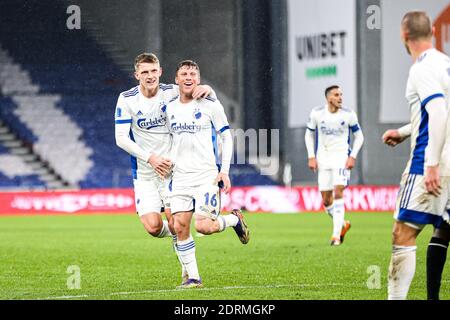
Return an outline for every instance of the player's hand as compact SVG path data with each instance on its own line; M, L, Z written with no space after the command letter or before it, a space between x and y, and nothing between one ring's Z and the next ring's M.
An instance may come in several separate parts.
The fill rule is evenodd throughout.
M148 162L154 169L161 178L163 178L167 176L171 170L172 168L172 164L171 160L152 154L149 159Z
M223 187L222 189L225 194L228 194L231 188L231 183L228 174L223 173L219 173L216 179L216 184L222 181L223 185Z
M308 167L314 172L316 172L318 168L318 166L316 158L309 158L308 161Z
M440 179L439 174L439 167L438 165L436 166L432 166L426 167L425 178L425 182L426 190L431 194L437 197L440 195L441 191Z
M355 165L356 159L350 156L349 156L346 163L345 169L351 170Z
M397 129L389 129L384 133L382 137L383 143L393 147L400 143L404 141L407 137L401 137Z
M194 90L192 95L194 99L198 99L207 97L208 96L209 96L212 91L212 89L210 86L206 85L198 85Z

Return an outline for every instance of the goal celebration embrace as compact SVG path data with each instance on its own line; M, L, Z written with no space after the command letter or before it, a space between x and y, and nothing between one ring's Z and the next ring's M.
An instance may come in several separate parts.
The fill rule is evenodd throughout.
M450 1L438 0L244 0L220 0L56 1L1 0L0 5L0 300L147 300L148 310L166 312L169 318L189 316L269 315L278 318L291 302L296 312L313 300L384 300L384 305L392 305L391 300L450 300L450 274L448 252L450 233ZM311 303L317 316L325 309Z

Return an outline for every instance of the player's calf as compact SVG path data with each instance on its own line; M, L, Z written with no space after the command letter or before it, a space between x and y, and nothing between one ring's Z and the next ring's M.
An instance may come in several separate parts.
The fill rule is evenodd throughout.
M220 226L218 221L217 220L213 220L205 217L196 217L195 225L196 231L203 234L208 235L219 232L220 230Z

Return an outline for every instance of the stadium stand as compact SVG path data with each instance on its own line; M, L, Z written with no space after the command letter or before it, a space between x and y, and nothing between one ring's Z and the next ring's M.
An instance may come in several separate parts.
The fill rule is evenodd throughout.
M46 176L51 175L55 178L43 178L28 170L19 171L14 178L9 177L8 169L0 169L0 187L49 187L93 188L132 187L129 155L115 146L113 115L117 97L119 93L135 85L131 78L117 66L89 35L85 30L69 30L66 26L66 8L62 2L48 1L18 2L11 0L5 0L0 3L0 119L15 135L20 141L18 147L28 147L47 169L41 168ZM232 180L235 185L275 184L272 180L259 174L256 169L248 165L234 165L232 171Z
M50 1L34 2L30 6L28 2L3 1L0 5L0 82L2 94L0 98L1 108L0 117L9 128L26 144L32 146L32 150L70 186L85 188L120 187L132 186L129 177L112 182L115 168L129 168L129 158L115 147L112 120L117 96L120 91L132 85L126 74L122 73L89 37L83 30L68 30L65 24L65 8L61 3Z

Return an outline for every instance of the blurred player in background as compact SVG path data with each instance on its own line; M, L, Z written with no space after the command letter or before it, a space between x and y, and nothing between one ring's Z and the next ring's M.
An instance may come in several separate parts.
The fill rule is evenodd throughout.
M432 38L434 31L429 16L423 11L411 11L404 16L401 23L401 38L414 63L410 68L406 92L406 96L411 112L411 123L397 130L389 130L384 133L383 140L388 145L394 146L411 136L411 149L410 158L402 177L394 218L392 255L389 268L388 291L388 300L406 300L410 285L414 276L416 264L416 239L421 230L428 224L434 225L435 230L427 251L427 283L429 299L438 299L441 275L445 262L449 238L448 223L450 206L449 198L450 188L450 126L448 120L448 113L450 78L450 58L433 48Z
M142 223L147 232L154 237L160 238L173 236L168 221L172 222L167 195L167 187L170 180L165 178L170 172L173 163L168 159L172 144L172 138L167 127L166 106L168 102L179 94L178 86L170 84L166 85L159 82L162 71L158 58L154 54L148 53L142 53L135 58L135 78L140 82L137 86L120 94L118 100L115 113L115 136L117 145L131 155L131 160L136 209ZM199 86L193 93L193 99L208 95L213 90L208 86ZM163 220L161 216L161 210L164 210L167 220Z
M174 216L174 226L177 237L177 249L189 277L179 288L193 288L203 286L198 270L195 252L195 244L190 231L190 226L193 214L195 212L195 227L198 232L206 235L223 231L228 227L233 227L241 242L245 245L249 240L249 231L240 210L233 210L231 214L225 215L220 215L220 192L218 184L223 184L223 192L228 193L231 187L229 176L229 171L232 155L233 145L229 124L222 105L217 99L208 97L204 99L195 100L193 95L200 82L200 71L198 66L194 61L186 60L179 63L176 73L176 82L179 86L180 96L167 105L167 115L173 137L173 144L171 158L174 164L170 201L172 212ZM219 133L222 140L221 166L218 168L216 156L217 148L213 140L215 133Z
M357 155L363 144L364 138L362 131L359 125L356 113L350 109L342 107L342 92L339 86L335 85L326 88L325 93L327 104L313 109L310 115L305 136L305 141L308 154L308 167L315 172L318 172L318 184L326 211L333 220L333 231L330 245L335 246L342 244L345 235L350 228L350 221L345 221L345 211L343 194L350 178L350 171L355 165ZM353 151L350 149L350 131L354 133Z

